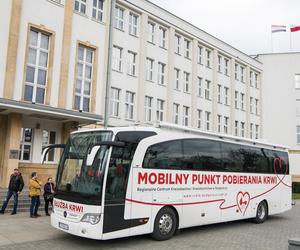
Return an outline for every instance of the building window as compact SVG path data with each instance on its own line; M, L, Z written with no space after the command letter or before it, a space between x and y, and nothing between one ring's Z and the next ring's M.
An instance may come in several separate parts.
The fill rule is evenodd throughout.
M190 80L190 73L184 72L184 92L189 93L190 89L189 90Z
M235 136L238 136L238 121L235 121Z
M125 119L128 119L133 120L134 112L134 96L135 94L131 92L127 91L126 90L125 103Z
M154 45L155 39L155 24L151 22L148 22L148 42L153 43Z
M183 106L183 126L189 126L189 107Z
M253 87L253 73L254 72L250 71L249 76L250 86Z
M51 131L44 129L42 133L42 151L43 153L44 148L52 144L55 144L56 138L56 133L55 131ZM48 162L53 162L55 158L55 150L53 149L51 150L50 150L46 157L47 157L46 160Z
M229 88L228 87L224 87L225 101L225 105L229 105L229 97L228 99L229 93Z
M222 104L220 103L222 103L221 100L221 88L222 86L218 84L218 103Z
M210 83L211 83L209 80L205 80L206 84L205 89L205 99L210 100Z
M250 97L250 113L253 113L253 97Z
M241 103L241 110L244 111L245 111L244 102L244 98L245 94L244 93L240 93Z
M227 76L229 76L229 60L225 58L224 59L224 74Z
M185 39L184 38L185 50L185 56L186 58L190 58L190 46L191 42L189 40Z
M119 117L120 115L120 95L121 89L111 88L110 95L110 115L114 117Z
M145 96L145 121L148 122L152 122L152 106L153 98L148 96Z
M259 137L259 125L255 125L256 129L255 134L255 139L258 139Z
M132 76L136 76L136 56L137 54L133 52L129 51L128 52L128 65L127 74L128 74Z
M180 36L176 34L175 35L175 53L179 55L181 54L181 36Z
M153 81L154 67L154 60L149 58L147 58L146 61L147 72L146 73L146 80L151 81Z
M240 74L241 82L243 82L244 84L245 80L244 74L245 72L245 68L242 66L240 66Z
M254 79L255 82L255 88L259 88L258 75L257 73L254 74L255 80Z
M19 160L24 161L29 161L31 160L31 156L33 140L33 129L31 128L22 128L21 130L21 134L20 149Z
M138 24L138 16L133 13L130 13L129 16L129 34L135 36L137 36Z
M238 64L235 64L235 80L239 81L238 80Z
M241 137L245 137L245 122L241 122Z
M221 122L222 116L221 115L217 115L218 125L218 133L221 133L221 126L222 126Z
M122 59L123 49L119 47L115 46L113 46L113 58L112 69L117 71L122 72Z
M104 20L103 19L103 0L93 0L92 17L97 20L100 21Z
M166 29L162 27L159 27L159 46L162 48L166 48Z
M296 114L299 118L300 114L300 99L296 99Z
M202 78L200 77L198 77L198 96L201 97L202 97Z
M80 12L78 13L86 14L86 0L75 0L75 5L74 7L75 11Z
M203 54L202 50L203 52L203 47L199 46L198 47L198 62L199 64L203 64L202 59L202 52Z
M89 112L90 108L91 88L92 81L93 63L94 50L90 48L79 45L78 50L77 56L76 77L75 97L74 104L74 109L82 111Z
M124 30L124 9L121 8L117 6L115 8L115 28L122 30Z
M258 115L259 115L259 100L257 99L255 99L255 114Z
M165 71L166 65L160 62L158 64L158 84L164 85L165 83Z
M229 117L224 116L224 133L227 134L228 134L228 129Z
M175 124L179 124L179 106L181 105L174 103L173 106L173 121Z
M238 109L238 91L235 91L235 109Z
M175 77L175 81L174 88L176 90L180 90L180 70L176 68L174 68Z
M197 110L197 128L201 129L201 126L202 122L201 124L202 116L202 110L198 109Z
M35 30L30 30L29 37L28 60L27 58L26 70L25 87L24 100L29 102L36 103L44 104L45 98L45 90L47 83L48 66L49 48L50 39L49 35L43 33Z
M163 121L164 119L164 101L159 99L157 99L157 104L156 117L157 121Z
M211 51L210 50L206 50L206 67L211 68Z
M218 72L221 73L222 71L222 58L219 54L218 56Z
M253 139L253 132L254 124L252 123L250 123L250 138Z
M211 113L207 111L205 111L206 123L206 130L209 131L210 129L210 121Z

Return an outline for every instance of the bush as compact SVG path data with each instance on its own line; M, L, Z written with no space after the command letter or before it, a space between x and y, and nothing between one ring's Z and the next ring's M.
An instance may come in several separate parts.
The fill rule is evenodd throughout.
M300 182L293 182L292 185L292 192L295 193L300 193Z

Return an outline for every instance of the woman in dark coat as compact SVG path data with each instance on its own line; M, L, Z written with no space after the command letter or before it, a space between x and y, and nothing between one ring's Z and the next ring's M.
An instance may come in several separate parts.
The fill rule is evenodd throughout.
M51 205L53 210L53 202L54 188L54 184L52 178L53 177L49 177L47 182L44 186L44 194L45 206L45 210L46 216L50 216L48 209L49 207L49 202Z

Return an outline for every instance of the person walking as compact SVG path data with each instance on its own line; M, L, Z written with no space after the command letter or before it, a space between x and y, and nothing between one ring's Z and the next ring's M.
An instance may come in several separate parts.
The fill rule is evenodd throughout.
M55 188L54 185L52 178L53 177L49 177L46 184L44 186L44 192L45 208L45 212L46 216L50 216L48 209L49 207L49 202L51 205L53 210L53 204L54 188Z
M31 174L31 178L29 181L29 195L31 198L30 213L30 217L32 218L36 218L40 216L38 213L38 209L40 205L40 201L41 189L42 183L37 179L38 177L36 172L34 172Z
M11 174L10 179L8 190L6 197L3 203L2 207L0 211L1 214L4 214L4 212L11 197L13 196L14 198L14 203L13 210L11 214L14 215L17 213L18 200L18 196L22 190L24 186L24 182L21 174L17 168L15 168L13 174Z

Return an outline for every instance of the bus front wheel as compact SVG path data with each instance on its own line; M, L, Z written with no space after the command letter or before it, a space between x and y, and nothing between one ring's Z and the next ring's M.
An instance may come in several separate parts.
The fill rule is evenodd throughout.
M258 224L262 223L267 219L268 215L268 209L266 201L261 201L258 205L257 209L256 216L254 219L254 222Z
M170 239L174 234L176 230L177 224L177 219L175 213L172 208L168 207L163 207L158 213L155 219L153 233L151 234L152 238L159 241L166 240Z

